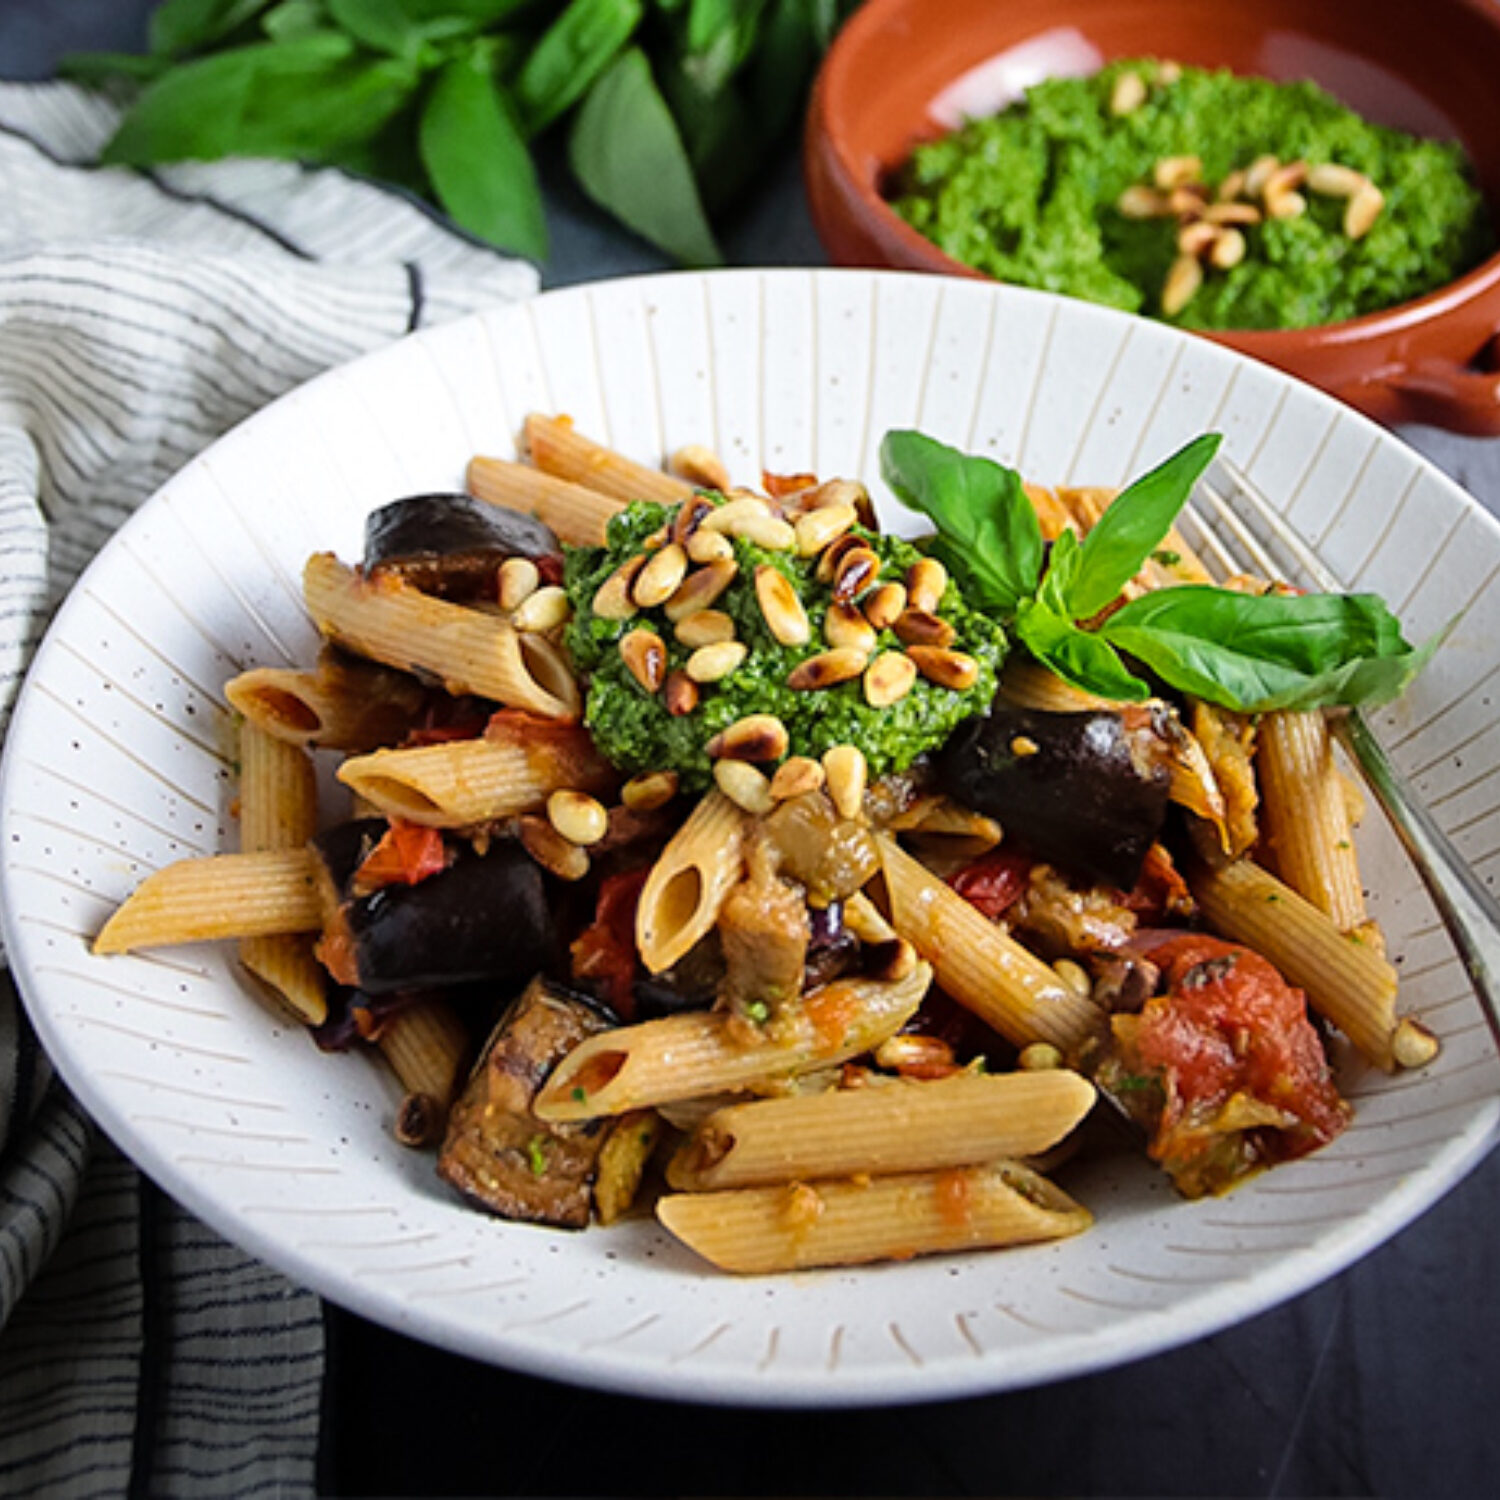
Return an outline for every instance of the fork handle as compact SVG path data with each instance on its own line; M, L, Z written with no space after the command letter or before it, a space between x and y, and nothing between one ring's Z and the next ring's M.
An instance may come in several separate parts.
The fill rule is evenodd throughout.
M1375 734L1357 709L1332 716L1332 730L1354 759L1399 836L1436 905L1473 984L1495 1044L1500 1049L1500 1007L1497 1003L1495 982L1500 963L1500 904L1489 894L1390 761Z

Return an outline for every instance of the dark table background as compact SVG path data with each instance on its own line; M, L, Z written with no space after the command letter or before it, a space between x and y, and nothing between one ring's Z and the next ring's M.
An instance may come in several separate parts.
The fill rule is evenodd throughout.
M1273 1312L1166 1355L1036 1390L907 1408L773 1413L702 1407L605 1395L496 1370L422 1346L330 1306L320 1489L329 1495L1038 1495L1247 1497L1373 1496L1460 1499L1500 1494L1500 1155L1493 1155L1428 1214L1351 1270ZM140 49L152 0L0 0L0 78L45 79L72 49ZM665 267L660 256L594 212L555 170L545 173L555 253L543 276L547 287ZM801 190L794 150L748 200L724 238L734 264L824 264ZM1401 434L1500 513L1500 439L1485 443L1414 428Z

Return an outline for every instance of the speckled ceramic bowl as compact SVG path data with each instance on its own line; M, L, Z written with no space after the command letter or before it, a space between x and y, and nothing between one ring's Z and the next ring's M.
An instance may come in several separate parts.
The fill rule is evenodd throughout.
M824 64L809 113L805 169L814 222L835 264L903 268L974 277L980 274L952 259L896 216L881 194L882 183L918 143L954 126L963 116L990 112L1045 75L1088 73L1117 57L1151 55L1286 80L1311 78L1369 119L1420 134L1462 141L1491 204L1500 206L1500 7L1491 0L1432 0L1419 6L1387 0L1028 0L866 0L842 32ZM1500 435L1500 254L1430 295L1347 322L1289 331L1232 331L1206 335L1320 386L1382 422L1421 421L1473 434Z

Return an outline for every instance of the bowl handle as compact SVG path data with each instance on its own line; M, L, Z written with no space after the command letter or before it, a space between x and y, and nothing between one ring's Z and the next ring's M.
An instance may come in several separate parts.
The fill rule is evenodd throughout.
M1383 377L1382 382L1389 387L1400 409L1397 420L1420 422L1474 436L1500 436L1500 331L1495 332L1468 363L1430 356Z

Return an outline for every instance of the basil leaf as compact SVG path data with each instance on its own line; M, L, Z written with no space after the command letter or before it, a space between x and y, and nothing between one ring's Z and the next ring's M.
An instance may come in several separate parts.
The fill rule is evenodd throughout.
M328 8L323 0L281 0L261 20L261 29L270 40L280 41L328 30L329 17Z
M402 7L412 19L422 23L436 23L446 27L460 27L469 32L491 27L534 4L536 0L401 0Z
M762 140L768 144L777 140L797 122L809 82L815 71L823 48L806 0L773 0L764 18L756 53L745 73L747 91Z
M541 262L547 256L548 240L544 209L534 169L509 102L496 83L487 63L487 50L476 44L467 55L455 59L443 69L422 111L417 137L421 158L440 203L459 225L492 244Z
M1082 562L1082 547L1076 533L1069 528L1061 532L1048 551L1046 569L1037 592L1037 599L1062 619L1070 620L1074 617L1068 600Z
M1079 567L1068 592L1068 611L1073 619L1088 619L1113 601L1167 535L1199 476L1211 462L1221 442L1220 434L1204 434L1193 440L1153 470L1133 481L1105 510L1084 540Z
M529 137L543 130L587 93L631 38L643 17L643 0L573 0L544 34L526 59L514 86L524 128Z
M267 7L269 0L166 0L151 13L148 25L149 47L157 55L174 55L196 51L222 40Z
M1104 622L1097 634L1144 664L1172 686L1241 712L1383 702L1397 695L1429 658L1437 640L1416 651L1404 640L1399 623L1377 596L1365 594L1250 595L1196 585L1154 591L1128 603Z
M693 75L702 89L711 93L723 88L752 54L757 44L762 14L766 7L766 0L692 0L687 19L685 68Z
M1011 616L1021 601L1036 592L1043 556L1043 539L1035 511L1025 495L1018 473L984 457L970 456L915 431L894 429L884 437L880 452L881 474L900 502L932 519L939 535L932 550L945 561L973 606Z
M574 120L569 141L570 164L588 196L631 228L687 266L715 266L723 261L706 218L683 141L642 51L631 47L617 59L586 97Z
M1022 601L1015 620L1016 633L1032 655L1070 683L1097 696L1122 701L1141 701L1150 695L1149 686L1128 671L1111 645L1097 634L1079 629L1072 621L1037 599Z
M425 39L423 30L406 11L401 0L326 0L328 10L335 23L349 36L370 49L397 57L416 58Z
M174 65L169 58L163 56L109 52L85 52L66 55L60 61L58 67L59 76L87 86L97 87L122 78L138 83L152 82Z

